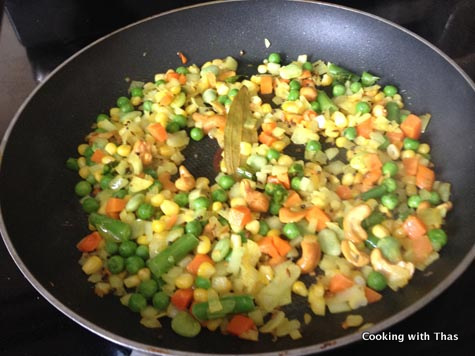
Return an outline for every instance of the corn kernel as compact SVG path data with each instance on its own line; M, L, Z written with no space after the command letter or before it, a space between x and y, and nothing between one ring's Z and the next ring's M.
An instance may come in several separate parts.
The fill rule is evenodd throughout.
M163 202L165 199L164 195L161 193L160 193L153 195L150 199L150 204L155 207L159 207Z
M364 321L362 316L360 315L348 315L342 325L343 328L345 329L351 327L358 327L358 326L362 325L363 321Z
M104 148L107 153L111 155L114 155L116 152L117 151L117 147L114 143L110 142L106 144Z
M119 116L121 111L120 110L118 107L114 107L109 110L109 113L111 117L114 116Z
M221 276L216 276L218 277L213 277L211 282L212 286L212 288L216 290L216 292L220 293L221 294L226 293L230 291L232 287L232 285L230 281L227 277Z
M89 167L85 166L79 169L78 173L81 178L86 179L89 175Z
M102 268L103 267L103 263L101 259L97 256L90 256L85 262L83 266L82 267L83 272L89 275L99 272Z
M240 151L241 155L246 156L247 156L251 155L252 151L252 145L248 142L241 142L240 145Z
M415 184L408 184L405 189L408 196L417 195L418 191L417 192L417 188Z
M281 106L283 111L290 113L298 114L299 112L299 107L296 102L290 101L285 101Z
M108 164L115 161L114 157L107 155L105 156L101 159L101 163L104 164Z
M217 329L221 324L223 320L224 319L218 318L216 319L212 319L207 321L206 324L207 329L211 331L216 331Z
M345 173L342 178L342 184L346 186L351 186L353 184L354 180L354 175L351 173Z
M127 157L130 154L131 150L131 146L129 145L124 144L119 146L118 146L117 150L117 154L118 154L123 157Z
M79 157L77 160L77 161L79 168L81 168L85 166L86 166L86 161L85 157Z
M342 148L346 146L348 142L348 140L344 137L338 137L335 142L336 146L340 148Z
M344 128L348 125L348 121L345 115L339 111L337 111L332 114L332 118L334 121L336 127L340 128Z
M77 150L80 155L84 155L84 154L86 150L89 146L90 145L84 144L80 144L77 148Z
M241 206L245 206L247 205L245 199L242 197L234 197L236 198L232 198L230 202L230 206L233 207Z
M130 99L130 103L135 106L138 106L142 101L141 97L137 96L135 96Z
M141 279L137 276L139 275L132 275L124 279L124 285L128 288L132 288L136 287L141 283Z
M274 277L274 271L271 266L267 265L262 265L259 267L259 271L261 275L265 278L265 281L270 282Z
M162 145L164 146L160 146L159 151L160 155L161 155L165 157L171 157L175 152L175 150L171 147L167 145Z
M213 201L212 207L212 211L214 212L218 212L222 210L223 208L223 204L220 202L216 202L218 201L214 202Z
M196 288L193 293L193 297L194 301L198 303L207 302L208 300L208 293L206 289L200 288Z
M260 228L260 224L258 220L252 220L252 221L247 224L246 223L245 229L252 233L252 234L256 234L258 233Z
M293 161L291 157L287 155L281 155L278 159L277 164L278 162L278 165L289 167L293 164Z
M137 239L137 243L140 245L147 245L149 244L148 237L145 235L140 235Z
M223 158L220 162L220 170L225 173L227 172L226 167L225 161Z
M195 187L196 189L207 190L209 189L209 184L210 182L208 178L204 177L199 177L196 179L196 183Z
M261 106L261 110L263 114L267 114L272 112L272 108L270 104L266 103L265 103Z
M387 228L380 224L378 224L374 226L373 225L372 232L375 236L379 238L383 238L389 236L390 234Z
M430 146L428 144L424 143L420 144L418 149L418 153L423 154L428 154L430 151Z
M175 279L175 284L177 288L184 289L191 288L193 284L194 279L192 274L188 273L184 273L180 275Z
M382 117L380 116L386 117L387 113L387 111L383 106L378 104L379 105L375 105L372 110L372 114L376 117Z
M145 267L143 268L141 268L137 273L137 275L141 281L150 280L151 278L151 272L149 268Z
M157 112L155 117L155 121L165 127L168 123L168 116L163 112Z
M170 88L170 92L175 95L180 93L181 91L181 86L177 85L179 86L172 86L174 87Z
M166 216L170 216L178 214L180 209L179 205L173 201L169 200L165 200L160 204L160 208L162 211Z
M267 65L263 64L259 64L261 65L258 65L257 69L258 73L263 74L267 73Z
M100 182L102 178L102 172L100 171L95 171L93 175L95 180L98 182Z
M153 220L152 223L152 229L154 233L160 233L166 230L166 224L164 221L160 220Z
M401 155L401 159L404 159L411 158L415 157L415 152L412 150L405 150L403 151L402 151Z
M304 283L301 281L297 281L293 283L292 288L292 292L303 297L307 297L308 295L308 290Z
M209 237L204 235L203 235L199 237L200 241L197 247L197 253L200 254L206 254L210 251L211 247L211 243Z
M330 75L326 74L324 74L321 79L321 85L324 86L328 86L332 84L333 80L333 79Z
M215 267L209 262L203 262L199 267L197 273L198 276L205 278L210 278L216 271Z
M278 236L276 237L280 236L280 230L276 229L272 229L268 231L267 236L273 237L271 236Z
M399 227L395 229L393 233L393 236L397 238L402 238L406 237L406 233L404 229L405 228Z

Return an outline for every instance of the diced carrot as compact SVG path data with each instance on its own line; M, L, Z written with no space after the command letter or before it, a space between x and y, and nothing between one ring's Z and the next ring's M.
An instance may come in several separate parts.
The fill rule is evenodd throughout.
M427 229L424 223L417 217L413 215L409 215L403 224L403 228L405 231L409 238L411 238L415 239L422 236L426 234L427 230Z
M382 295L374 290L368 287L365 287L365 296L368 302L369 303L373 303L378 301L382 299Z
M286 257L278 255L279 256L273 257L268 261L269 266L276 266L286 261L287 259Z
M415 176L417 172L419 159L418 157L411 157L407 158L403 158L403 164L405 171L406 174L408 175Z
M378 170L372 170L366 173L363 178L362 184L366 187L370 187L377 182L382 175L382 173L381 169L376 169Z
M201 264L205 262L210 262L208 263L214 264L212 260L208 255L204 254L196 254L192 260L188 264L186 268L188 272L189 272L196 275Z
M265 132L269 134L272 134L273 131L277 126L276 122L266 122L268 123L264 123L261 125L263 132Z
M343 185L339 185L336 190L337 195L343 200L347 200L352 198L352 193L351 189L347 186Z
M423 235L418 237L410 239L410 249L412 258L412 262L416 263L420 263L425 261L432 252L433 248L431 243L427 235Z
M220 72L217 78L219 81L223 81L228 78L232 77L236 75L236 72L232 70L228 70L226 71Z
M301 220L306 216L307 212L306 210L293 211L288 208L284 207L281 207L279 211L279 220L283 223L288 223L297 222Z
M251 212L249 208L244 206L236 206L238 207L231 208L229 214L229 223L232 225L242 228L251 221L252 221L252 217Z
M435 174L433 170L426 167L427 166L419 165L417 169L416 178L416 186L421 189L425 189L426 190L431 191L435 180Z
M272 257L278 257L281 255L280 254L276 246L274 245L273 238L269 236L263 238L258 241L258 245L261 252L266 254Z
M289 177L287 173L283 173L278 175L277 174L277 178L280 183L287 189L290 189L290 181Z
M283 205L284 207L288 208L295 207L301 205L302 201L302 200L299 194L296 192L292 190L289 190L287 198Z
M112 197L107 200L105 211L107 215L111 217L116 218L117 214L121 212L125 207L127 203L125 199L124 199Z
M290 122L294 122L294 123L298 124L302 122L304 118L304 116L300 114L289 113L285 112L284 115L285 115L285 119Z
M303 79L305 78L309 78L313 75L312 74L310 70L303 70L301 76L299 77Z
M182 64L186 64L188 60L186 56L180 51L178 52L177 53L177 54L179 57L182 63Z
M98 232L96 231L95 231L85 237L81 240L79 242L76 246L80 251L85 252L91 252L97 249L102 240L102 238Z
M164 142L167 140L168 134L165 128L159 123L156 123L148 125L147 129L148 131L155 139L156 140L160 142Z
M260 142L270 147L273 143L277 141L277 138L276 138L270 134L263 131L259 134L258 140L259 138L259 142Z
M317 91L315 88L311 87L302 87L300 90L300 95L304 96L309 102L316 100L317 96Z
M420 137L422 130L422 123L421 119L417 116L413 114L409 114L406 118L401 124L400 127L401 129L407 137L414 139L418 139Z
M172 192L176 192L178 190L177 189L174 183L170 180L171 174L168 172L162 172L158 177L159 182L163 185L163 188Z
M342 291L353 286L355 282L342 274L338 273L333 276L330 280L329 287L329 291L333 293L337 293Z
M273 244L277 250L279 255L282 256L286 256L287 254L292 248L289 242L288 241L281 238L278 236L274 235L273 234L272 239Z
M329 217L323 210L316 206L314 206L307 210L305 218L308 220L310 224L315 224L315 220L316 222L316 227L317 231L320 231L326 228L326 224L332 220Z
M370 138L370 133L372 132L373 128L373 123L372 118L370 118L357 125L356 128L358 136L361 136L368 139Z
M96 149L92 155L90 159L94 162L97 163L102 163L102 158L106 156L106 155L102 150L98 149Z
M402 142L404 138L404 133L402 132L386 132L386 135L389 140L392 144L395 144L397 142Z
M309 121L313 120L317 117L317 113L314 111L310 109L307 109L303 114L303 116L304 120L308 120Z
M171 298L171 302L177 309L182 310L186 310L189 306L191 303L193 299L193 291L190 287L186 289L178 289L172 294Z
M160 103L161 105L166 106L170 105L173 100L174 97L173 96L171 93L167 93L161 98Z
M167 71L166 76L166 80L167 82L173 79L179 80L179 78L180 74L172 70L168 70L170 71Z
M271 94L273 91L273 77L269 75L263 75L261 76L260 87L260 93L263 94Z
M226 331L231 334L238 336L251 329L255 327L254 321L250 318L243 315L237 314L232 317L232 318L226 327Z
M169 230L174 226L178 218L178 214L173 214L175 215L168 216L166 220L166 229Z
M372 153L370 154L366 154L363 159L366 167L369 171L378 170L380 170L382 167L382 163L379 157L376 153Z

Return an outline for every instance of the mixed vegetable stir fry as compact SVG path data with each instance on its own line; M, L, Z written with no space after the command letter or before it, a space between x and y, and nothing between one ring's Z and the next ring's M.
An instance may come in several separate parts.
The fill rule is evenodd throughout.
M98 117L84 143L78 146L79 158L69 158L66 166L77 171L82 180L74 187L88 219L91 232L76 245L82 253L80 263L99 297L111 294L118 296L122 304L141 315L141 322L145 327L159 328L163 317L171 317L171 329L184 337L195 337L203 328L257 341L260 333L300 338L310 320L331 313L348 312L378 301L386 294L406 286L417 269L422 270L437 259L448 238L442 227L447 213L451 208L450 184L436 180L429 145L420 141L431 115L417 115L406 110L395 85L378 85L379 78L368 72L357 75L332 63L310 62L305 54L284 66L279 53L273 53L257 67L257 73L251 76L238 75L236 60L230 57L212 60L199 67L181 57L184 65L155 75L154 82L131 82L129 96L117 98L117 105ZM216 179L193 176L187 168L188 158L181 153L191 140L207 142L205 136L215 139L222 148ZM299 315L287 315L285 306L291 304L297 295L308 300L308 308ZM349 314L342 324L344 328L361 326L364 322L362 316Z

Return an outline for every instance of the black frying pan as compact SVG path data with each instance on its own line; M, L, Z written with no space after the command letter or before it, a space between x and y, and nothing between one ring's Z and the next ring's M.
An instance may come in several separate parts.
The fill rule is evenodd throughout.
M338 346L360 339L360 334L341 330L342 315L329 315L303 328L303 338L296 341L284 338L273 342L265 336L256 344L216 333L202 332L198 338L186 339L174 334L166 323L158 332L140 327L137 316L123 308L115 297L96 298L77 263L78 253L74 244L87 232L85 216L71 190L78 177L64 169L65 158L75 155L75 148L87 132L95 115L111 106L116 98L127 91L126 77L141 80L151 79L154 73L179 66L176 51L183 50L193 62L200 64L209 59L231 55L238 57L242 68L257 63L271 51L283 53L285 58L292 59L303 53L337 63L358 72L370 70L404 90L403 94L409 109L419 113L432 112L433 118L426 138L431 144L439 178L452 182L455 207L448 220L450 243L442 252L442 257L423 274L417 272L410 285L397 293L385 292L383 301L357 311L366 321L376 323L370 331L377 332L403 319L423 306L449 286L471 262L475 254L471 221L474 215L475 195L472 187L475 166L472 139L475 126L475 87L465 74L449 59L426 42L405 30L376 17L339 7L311 2L278 2L265 0L248 2L221 2L174 11L128 27L90 46L58 68L30 97L19 111L2 142L1 188L2 236L16 263L35 288L56 307L83 326L110 340L132 348L161 353L186 354L191 352L216 353L260 353L284 351L290 354L312 353L326 348ZM298 301L289 314L303 314L306 304ZM264 38L268 38L273 46L267 49L264 45Z

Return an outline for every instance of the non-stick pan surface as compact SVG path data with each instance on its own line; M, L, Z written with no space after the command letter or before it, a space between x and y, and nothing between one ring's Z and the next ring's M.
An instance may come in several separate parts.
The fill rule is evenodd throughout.
M179 66L176 51L184 51L193 63L201 64L209 59L231 55L239 59L242 69L249 71L248 64L255 64L272 52L284 53L284 60L290 60L303 53L337 63L358 72L370 70L384 78L383 83L392 83L399 87L410 110L419 113L431 112L433 117L426 139L431 143L438 177L452 183L455 208L448 220L449 243L442 253L442 257L423 273L417 272L409 286L396 293L388 291L381 302L359 310L367 322L376 323L371 331L378 331L402 319L427 303L449 285L466 267L474 257L472 220L475 215L473 134L475 126L475 89L473 83L444 55L416 36L379 18L344 8L319 3L266 1L219 2L167 13L128 27L90 46L58 68L30 97L17 114L2 143L2 156L0 196L2 217L2 234L13 257L24 274L43 296L68 316L92 331L112 341L137 349L173 354L204 353L260 353L284 351L294 354L309 353L359 340L359 334L341 330L342 315L329 315L323 319L315 317L311 324L302 328L303 338L295 341L284 338L273 342L265 335L259 343L246 342L233 337L203 331L198 338L186 339L172 333L167 322L159 331L141 328L137 316L122 306L115 297L97 298L77 263L79 255L74 245L87 232L86 218L72 192L77 177L64 169L65 158L76 155L75 149L86 133L97 113L105 111L129 87L125 79L150 80L155 73ZM288 315L302 315L306 308L304 301L296 298ZM270 40L271 48L265 48L264 38ZM210 164L211 158L206 156L201 164Z

